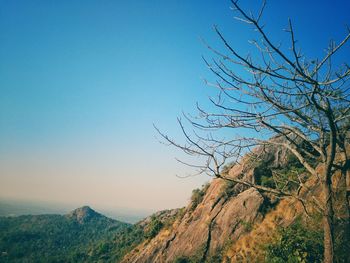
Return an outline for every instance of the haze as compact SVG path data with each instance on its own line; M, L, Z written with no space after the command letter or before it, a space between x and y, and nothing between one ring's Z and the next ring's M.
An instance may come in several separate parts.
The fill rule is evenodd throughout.
M250 32L235 25L229 1L25 1L18 1L0 1L0 198L52 202L76 206L87 204L100 209L124 208L150 211L185 206L193 189L200 186L210 177L198 176L181 179L175 175L190 175L193 171L177 163L173 157L184 157L181 153L159 143L152 123L170 135L181 140L181 135L175 119L183 112L194 113L197 100L205 106L212 91L204 85L202 78L214 79L204 65L201 55L211 56L198 37L206 38L206 42L221 46L211 28L216 23L242 51L247 44L246 39ZM284 34L281 29L287 24L286 17L279 17L280 9L294 19L296 32L306 54L321 55L331 37L338 41L346 32L345 24L350 22L348 12L350 5L348 1L300 1L280 1L267 9L267 26L278 39ZM307 15L313 11L312 19Z

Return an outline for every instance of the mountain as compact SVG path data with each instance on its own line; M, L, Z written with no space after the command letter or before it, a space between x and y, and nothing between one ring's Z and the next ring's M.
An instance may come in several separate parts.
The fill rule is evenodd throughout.
M74 209L75 207L70 204L64 204L52 202L9 199L3 198L0 197L0 216L6 217L11 216L29 215L54 214L65 214ZM105 208L99 212L110 218L119 220L125 222L134 224L141 220L150 214L151 212L150 210L142 209L131 209L120 207L113 208Z
M0 247L1 251L0 262L85 262L89 257L89 250L104 240L111 238L116 234L129 229L132 225L108 218L96 212L88 206L84 206L73 211L65 215L26 215L15 217L0 217Z
M282 148L273 146L255 149L260 152L261 160L257 162L251 159L249 155L245 156L240 163L230 167L223 171L228 177L257 182L264 186L276 187L279 182L274 180L273 173L286 178L296 178L295 172L305 180L303 189L299 189L293 184L285 186L292 192L299 191L299 196L313 205L306 208L299 201L292 197L278 197L259 191L254 188L237 184L220 179L216 179L199 189L193 191L190 204L186 207L175 212L173 218L166 223L160 222L159 217L153 216L154 233L148 237L131 251L123 258L122 263L144 263L153 262L176 263L254 262L322 262L323 242L322 224L320 214L314 201L321 198L320 184L314 178L310 177L305 169L294 156ZM349 245L338 243L336 247L337 262L346 262L349 255ZM340 187L341 174L338 170L334 184L339 188L333 189L336 196L346 198L344 189ZM342 221L338 220L334 223L338 234L343 235L347 233ZM346 207L334 203L338 214L343 215L349 212ZM304 212L307 208L308 215Z
M220 179L214 179L200 189L193 190L190 204L185 207L177 209L160 211L132 225L111 219L86 206L76 209L65 215L44 215L9 217L0 217L0 262L110 262L133 263L192 263L241 262L322 262L323 238L321 217L314 200L321 200L320 183L314 178L309 176L305 168L289 152L278 147L269 146L254 150L261 156L258 162L247 155L237 164L228 166L223 172L227 177L256 182L262 186L277 187L280 182L272 175L293 180L303 179L303 188L297 188L295 184L282 185L294 194L298 190L298 196L312 205L306 207L295 198L291 197L275 196L248 186L244 186ZM343 185L344 175L338 171L335 175L333 184L338 187L333 189L335 198L334 206L336 212L335 229L337 234L336 245L336 262L348 262L349 244L339 242L341 235L348 235L343 218L347 218L349 212L343 202L346 198L346 187L350 189L349 185ZM320 167L315 167L320 172Z
M92 209L88 206L84 206L71 211L68 215L67 213L66 217L72 220L75 220L81 224L83 224L93 220L99 220L110 221L112 220L98 213Z

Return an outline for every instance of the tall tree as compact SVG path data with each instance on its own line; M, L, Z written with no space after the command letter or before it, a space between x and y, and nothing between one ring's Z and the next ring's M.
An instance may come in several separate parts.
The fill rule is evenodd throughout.
M199 173L207 172L217 177L281 196L291 196L302 202L306 201L297 192L263 186L251 181L225 176L222 172L222 168L229 161L238 162L247 151L254 155L253 147L273 145L285 148L296 157L309 173L322 187L323 199L321 203L323 218L324 240L324 262L334 262L334 210L332 198L332 180L337 169L348 169L349 161L346 144L349 139L350 97L350 68L348 64L333 65L333 58L350 38L350 30L340 43L331 42L324 57L320 59L309 59L298 48L291 20L289 18L287 31L290 38L290 51L283 51L281 47L273 42L261 24L261 19L266 5L263 1L261 8L257 14L245 11L237 1L231 1L238 20L254 28L258 36L258 40L251 40L250 43L256 47L255 55L243 55L234 48L218 28L214 27L215 32L226 48L224 52L207 46L215 54L211 61L204 59L205 63L218 79L215 83L207 83L218 89L218 98L209 98L213 106L210 111L197 106L200 115L195 118L185 116L195 129L193 135L187 132L180 118L179 123L187 142L186 144L180 144L158 130L161 135L171 144L181 149L188 154L204 157L205 163L193 166L199 169ZM215 131L223 129L237 129L239 134L248 134L248 136L237 135L226 140L215 135ZM299 188L305 187L304 181L299 177ZM341 163L336 160L336 153L343 156ZM282 139L270 140L271 137Z

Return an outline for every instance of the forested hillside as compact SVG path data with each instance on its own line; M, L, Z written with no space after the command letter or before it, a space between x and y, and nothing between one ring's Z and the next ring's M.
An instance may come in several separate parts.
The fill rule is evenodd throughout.
M82 262L93 261L91 254L92 251L101 253L104 249L100 244L112 238L117 234L127 233L130 238L133 226L129 224L117 221L106 217L96 212L88 207L83 207L77 209L66 215L27 215L16 217L0 217L0 236L1 262ZM115 257L119 256L117 250Z

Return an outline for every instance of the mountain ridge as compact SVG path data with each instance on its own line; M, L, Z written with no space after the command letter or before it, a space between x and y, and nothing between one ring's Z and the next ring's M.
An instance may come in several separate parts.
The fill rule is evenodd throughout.
M199 262L203 263L226 262L266 262L267 245L272 244L280 239L281 229L288 229L300 220L308 227L304 228L311 233L322 233L321 221L317 219L319 212L316 207L311 205L307 207L292 197L277 197L268 193L260 192L255 188L234 183L218 178L212 180L209 185L205 186L200 190L193 191L191 201L181 214L169 225L160 229L156 235L138 245L123 258L122 263L142 263L155 262L168 263L179 262L188 263ZM226 177L236 178L243 181L259 182L261 184L273 184L272 171L288 174L298 171L299 176L306 178L303 189L298 190L300 198L311 201L315 199L322 200L322 192L317 178L309 177L305 168L286 149L275 146L270 146L253 150L262 157L259 162L253 160L247 155L237 164L229 166L224 172ZM310 246L317 247L311 256L307 249L303 257L317 257L304 262L321 262L323 245L318 243L320 238L313 240ZM345 259L349 249L340 245L339 258ZM334 188L334 194L345 197L343 188ZM335 177L334 185L339 185L342 175L339 170ZM347 209L336 204L339 213L348 213ZM315 168L320 172L320 165ZM341 159L341 153L336 158ZM306 208L308 214L304 213ZM290 189L293 191L293 184Z
M85 205L85 206L80 207L73 210L67 214L65 216L68 218L77 220L81 224L86 222L92 219L97 218L107 218L111 220L114 220L99 213L94 210L89 206Z
M76 209L65 215L52 214L36 215L23 215L15 217L0 217L0 249L1 247L0 261L11 262L42 262L88 262L90 250L105 240L113 238L117 233L126 232L132 225L106 217L87 206Z
M254 188L216 178L199 189L193 190L191 200L187 206L183 208L159 211L133 225L120 222L106 217L87 206L77 208L63 216L56 215L26 216L9 219L8 225L14 220L11 231L6 235L1 230L6 229L6 220L0 218L0 246L7 253L4 257L18 256L13 262L24 257L29 262L39 262L34 259L43 255L33 253L38 246L34 246L37 239L45 242L45 250L53 254L43 258L43 262L50 262L57 259L67 262L107 262L140 263L156 262L163 263L181 263L252 262L271 262L266 260L267 246L281 239L280 229L287 229L300 219L308 227L302 229L301 239L306 231L319 238L309 246L315 248L312 255L313 259L304 262L322 262L322 244L318 244L320 233L319 222L305 215L305 207L293 197L277 197L267 193L261 192ZM262 184L273 184L272 172L287 173L297 170L300 176L307 179L298 195L305 200L323 197L316 178L308 177L307 172L287 151L277 147L266 147L254 149L262 156L259 162L250 159L249 155L243 157L240 163L229 166L223 171L226 177L258 182ZM335 177L334 185L339 185L342 175L338 172ZM344 189L333 190L335 194L344 194ZM74 243L68 243L78 235L82 237ZM347 213L347 211L335 204L339 212ZM315 213L315 208L307 207L308 213ZM17 252L14 248L25 250L28 254ZM341 257L345 258L349 250L344 246L345 254ZM52 218L52 222L45 225L47 218ZM309 250L306 254L301 254L305 258L309 256ZM12 240L9 247L3 246ZM38 228L31 229L37 223ZM72 244L66 249L67 243ZM293 239L293 234L287 238Z

